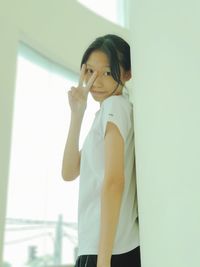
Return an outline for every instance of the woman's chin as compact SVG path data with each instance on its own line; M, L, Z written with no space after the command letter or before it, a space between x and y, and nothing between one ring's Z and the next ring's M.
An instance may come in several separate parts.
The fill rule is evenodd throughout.
M104 98L103 94L99 93L97 93L91 92L92 97L96 100L100 100L104 99Z

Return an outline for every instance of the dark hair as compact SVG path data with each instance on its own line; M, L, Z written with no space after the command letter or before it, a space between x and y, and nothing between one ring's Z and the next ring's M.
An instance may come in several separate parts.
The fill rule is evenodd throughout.
M81 65L81 66L86 63L90 55L93 51L98 50L104 52L108 57L111 68L111 74L113 78L118 84L122 84L121 80L120 79L120 66L126 71L130 71L131 69L130 51L130 47L128 43L125 40L118 36L113 34L109 34L102 36L95 39L86 50L82 58Z

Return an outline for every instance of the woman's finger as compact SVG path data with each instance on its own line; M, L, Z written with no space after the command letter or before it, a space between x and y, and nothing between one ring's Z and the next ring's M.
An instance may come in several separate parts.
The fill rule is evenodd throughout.
M88 93L95 80L97 76L97 71L95 71L90 78L88 82L88 84L87 82L85 89L86 87L86 91L88 91Z
M86 68L86 64L83 64L81 69L79 81L78 86L82 87L83 85L85 73Z

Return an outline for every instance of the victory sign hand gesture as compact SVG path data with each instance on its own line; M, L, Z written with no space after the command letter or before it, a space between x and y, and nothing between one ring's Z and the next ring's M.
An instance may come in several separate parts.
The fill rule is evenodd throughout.
M84 64L83 63L80 74L79 82L77 87L71 87L71 90L68 91L68 97L69 103L71 110L71 112L82 115L85 111L87 106L87 99L89 91L93 84L97 76L97 72L94 72L90 78L85 86L83 85L84 81L85 74L86 70L86 65Z

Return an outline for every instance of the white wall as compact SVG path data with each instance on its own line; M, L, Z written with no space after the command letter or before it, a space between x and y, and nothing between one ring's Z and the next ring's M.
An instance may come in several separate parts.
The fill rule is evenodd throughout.
M98 36L108 33L115 33L120 35L128 40L128 31L97 16L85 8L81 6L74 0L54 0L50 1L46 0L41 1L39 0L24 0L8 1L0 0L0 65L0 131L1 135L0 142L0 179L1 184L0 189L0 263L2 256L3 242L4 224L6 209L6 203L8 179L10 144L12 125L13 107L15 88L16 63L18 43L20 40L24 41L44 55L56 62L71 69L78 73L81 58L83 52L92 40Z
M200 3L194 0L188 1L171 0L167 1L159 0L145 1L131 1L132 6L131 27L132 54L134 82L134 90L133 95L135 106L135 123L136 157L138 188L138 197L142 262L142 267L200 267L200 138L200 33L199 29L200 21L199 11Z

